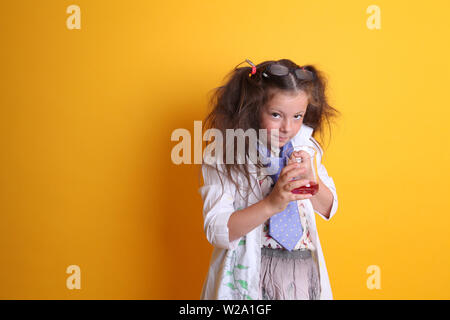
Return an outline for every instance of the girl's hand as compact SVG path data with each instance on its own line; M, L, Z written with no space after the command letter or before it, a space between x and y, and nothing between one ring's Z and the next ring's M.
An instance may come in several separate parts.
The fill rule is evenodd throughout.
M273 215L284 210L291 201L308 199L313 196L310 194L295 194L290 191L294 189L302 186L306 186L310 182L309 179L295 180L291 181L292 178L304 172L304 168L300 167L300 164L296 162L291 162L281 170L279 178L277 181L270 194L264 199L269 207L271 214L273 211Z
M311 156L305 151L302 150L298 151L292 152L288 162L290 163L292 162L296 162L296 158L301 158L300 168L304 169L300 172L302 178L305 179L314 180L313 168L311 166L311 162L310 160Z

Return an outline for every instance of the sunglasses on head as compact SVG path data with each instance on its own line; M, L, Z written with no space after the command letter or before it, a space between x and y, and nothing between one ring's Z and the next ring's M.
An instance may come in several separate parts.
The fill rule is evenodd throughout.
M288 75L291 70L286 66L274 63L272 63L265 67L265 69L262 73L263 77L269 78L269 75L276 76L284 76ZM314 73L301 67L297 65L296 69L292 70L296 77L300 80L313 80L315 77ZM251 65L253 71L249 74L249 78L256 73L256 66L248 59L244 60ZM242 62L236 66L235 69L239 66Z
M289 74L291 70L287 67L283 65L277 64L270 64L262 73L262 75L268 79L269 75L276 76L285 76ZM298 67L293 70L292 70L296 77L300 80L312 80L314 79L314 75L311 71L307 70L302 67L296 66Z

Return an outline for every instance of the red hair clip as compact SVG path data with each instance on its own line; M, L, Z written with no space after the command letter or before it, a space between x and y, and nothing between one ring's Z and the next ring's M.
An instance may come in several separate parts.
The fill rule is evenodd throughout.
M250 78L253 74L257 73L256 72L256 67L250 60L246 59L247 62L252 66L252 70L250 74L249 75Z

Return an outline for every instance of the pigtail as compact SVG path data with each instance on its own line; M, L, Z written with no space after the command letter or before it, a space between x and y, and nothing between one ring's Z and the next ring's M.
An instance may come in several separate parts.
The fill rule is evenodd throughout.
M327 78L324 73L311 64L304 67L304 68L313 74L313 78L310 82L310 86L309 90L310 99L306 115L303 122L314 129L314 136L320 135L320 140L325 141L324 135L325 123L328 128L329 137L331 137L332 120L341 114L340 112L331 106L328 102L327 94L328 82Z

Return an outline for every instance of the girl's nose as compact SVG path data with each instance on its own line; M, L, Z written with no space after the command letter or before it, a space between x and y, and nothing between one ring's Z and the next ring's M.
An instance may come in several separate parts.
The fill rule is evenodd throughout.
M285 132L289 132L291 128L291 122L289 120L285 120L284 122L283 120L283 123L280 129L281 129L281 131Z

